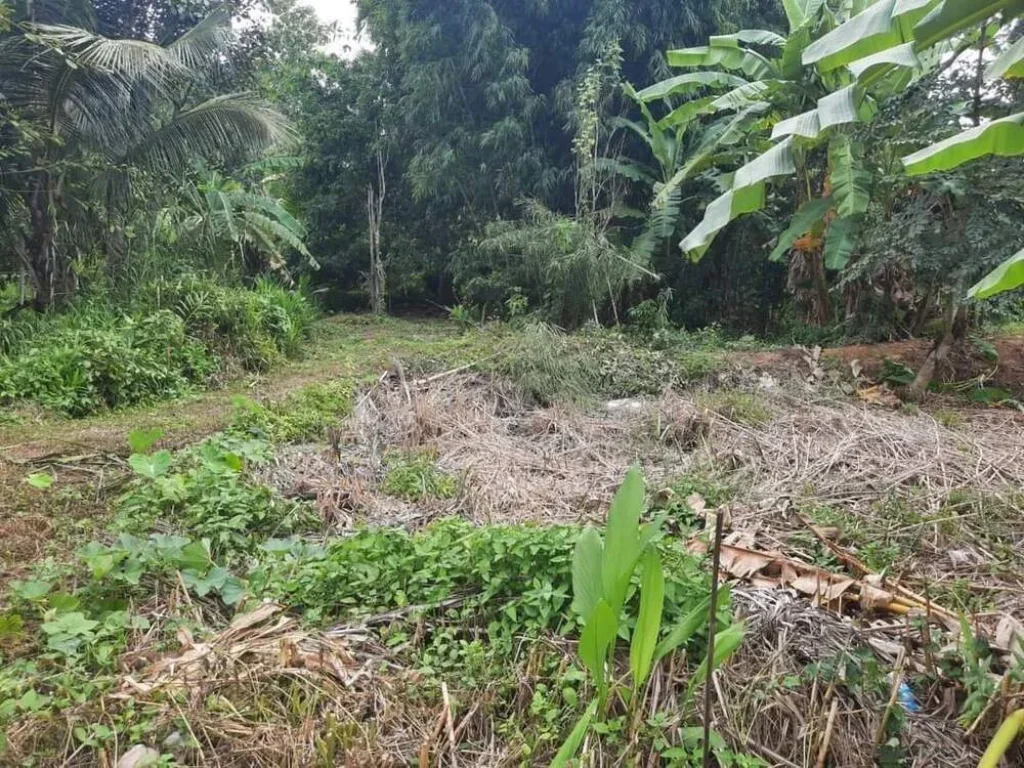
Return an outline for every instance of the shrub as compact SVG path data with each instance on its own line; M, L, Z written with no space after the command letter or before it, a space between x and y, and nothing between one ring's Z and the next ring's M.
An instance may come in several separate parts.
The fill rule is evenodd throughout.
M193 384L205 381L216 369L216 362L203 345L187 338L183 321L169 311L158 311L142 318L90 311L48 322L41 322L32 338L14 345L14 355L0 359L0 401L31 400L47 408L73 416L83 416L101 409L122 407L182 394Z
M317 312L311 301L302 292L290 291L269 280L259 280L252 290L239 287L227 287L200 276L185 276L173 282L160 281L150 284L144 291L143 303L169 309L182 318L189 334L202 340L215 349L240 361L249 370L265 371L283 356L295 356L300 352L302 342L309 337Z
M308 441L324 438L328 429L351 411L353 404L353 386L351 382L341 381L324 384L314 384L295 392L279 403L262 404L240 395L233 401L235 412L231 427L232 432L250 434L276 444Z

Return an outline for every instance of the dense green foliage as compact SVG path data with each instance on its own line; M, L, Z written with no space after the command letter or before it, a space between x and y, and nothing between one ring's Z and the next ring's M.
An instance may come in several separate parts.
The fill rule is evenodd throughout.
M254 290L226 288L210 280L193 278L147 286L130 306L118 311L99 301L83 304L61 314L22 313L0 325L0 403L30 402L73 417L173 397L204 384L227 363L237 361L251 370L263 370L282 357L298 355L301 343L308 338L316 312L307 297L261 281Z

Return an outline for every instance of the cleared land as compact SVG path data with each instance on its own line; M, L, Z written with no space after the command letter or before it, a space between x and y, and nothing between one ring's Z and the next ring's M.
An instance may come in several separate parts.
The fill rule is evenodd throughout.
M337 319L324 322L308 358L270 376L176 403L74 423L29 417L1 431L0 580L14 588L4 607L0 645L9 671L0 680L8 761L54 765L111 765L142 745L186 765L547 765L591 694L575 656L578 630L570 616L569 563L581 524L603 525L610 500L630 465L639 463L649 484L649 519L660 522L675 606L707 586L707 527L724 515L723 571L732 583L730 614L747 622L744 643L709 686L722 765L972 766L1005 712L1019 706L1021 668L1014 634L1024 616L1024 415L1012 407L981 407L956 390L904 407L873 380L877 347L857 352L734 352L682 346L659 349L626 340L556 340L556 360L537 351L531 331L457 331L446 323ZM587 763L698 764L692 731L704 707L681 703L704 639L659 666L638 707L617 703L581 750ZM152 534L208 540L207 555L219 568L194 576L187 545L152 539ZM55 629L47 623L47 605L75 599L85 624ZM160 440L129 459L129 432L159 427ZM30 474L53 478L45 490L26 482ZM181 449L161 471L159 449ZM858 381L848 366L853 358L867 362ZM98 542L80 560L72 553L88 541Z

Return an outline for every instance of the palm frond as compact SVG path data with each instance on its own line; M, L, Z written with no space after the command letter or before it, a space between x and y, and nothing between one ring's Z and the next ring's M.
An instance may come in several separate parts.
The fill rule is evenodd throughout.
M255 154L292 137L292 132L285 117L261 101L244 94L230 94L213 98L177 116L163 127L148 135L142 143L131 148L124 159L134 164L158 170L169 170L185 166L196 156L208 159L223 157L228 154L244 152Z
M166 47L167 53L183 67L192 70L198 69L209 63L233 36L230 10L223 5L210 12L204 19Z
M144 81L150 85L159 85L169 72L185 73L186 69L179 57L171 54L170 49L146 41L130 39L111 39L82 28L57 25L30 25L28 29L28 38L46 47L58 50L72 61L75 67L122 79L128 82Z

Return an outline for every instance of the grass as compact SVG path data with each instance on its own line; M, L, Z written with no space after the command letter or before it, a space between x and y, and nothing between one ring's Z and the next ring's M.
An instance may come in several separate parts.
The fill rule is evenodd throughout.
M709 411L738 424L755 427L769 424L774 418L774 414L769 406L755 393L737 390L724 389L703 393L697 396L696 403L699 409Z

